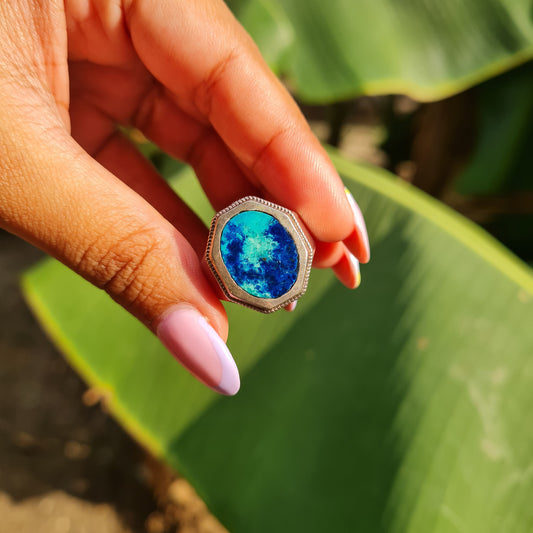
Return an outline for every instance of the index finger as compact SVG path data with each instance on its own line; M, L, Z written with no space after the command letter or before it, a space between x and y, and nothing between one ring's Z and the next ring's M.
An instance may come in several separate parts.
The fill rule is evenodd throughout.
M137 53L154 76L173 92L180 107L196 118L211 124L231 152L262 186L274 200L298 212L316 238L327 243L348 239L355 231L354 219L341 181L325 151L311 131L295 102L265 63L254 43L221 0L176 0L129 0L126 10L127 22Z

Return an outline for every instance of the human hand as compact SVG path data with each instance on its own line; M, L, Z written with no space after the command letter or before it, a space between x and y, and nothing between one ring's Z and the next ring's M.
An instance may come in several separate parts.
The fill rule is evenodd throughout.
M358 263L369 260L368 240L362 217L353 199L348 199L333 166L290 96L264 63L256 47L221 0L55 0L0 2L0 226L39 246L103 290L152 330L180 362L205 384L224 394L235 394L239 387L238 371L225 344L228 328L226 314L200 263L207 237L207 230L116 126L136 127L166 152L191 164L216 211L246 195L262 196L298 213L316 240L315 267L331 267L346 286L355 287L359 282Z

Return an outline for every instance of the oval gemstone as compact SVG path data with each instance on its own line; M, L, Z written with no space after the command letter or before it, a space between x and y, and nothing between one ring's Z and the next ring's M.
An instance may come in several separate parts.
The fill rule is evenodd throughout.
M220 248L223 261L228 271L236 284L249 294L261 298L277 298L289 291L296 281L298 273L299 261L297 248L292 238L288 232L278 220L270 214L258 211L244 211L234 216L227 222L222 231Z

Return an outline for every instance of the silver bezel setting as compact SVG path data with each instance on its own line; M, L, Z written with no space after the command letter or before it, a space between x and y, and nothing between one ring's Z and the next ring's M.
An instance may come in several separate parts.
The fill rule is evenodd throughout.
M315 250L313 240L296 213L283 207L257 197L250 196L240 199L215 215L212 222L208 239L205 257L210 270L217 281L224 294L229 301L234 302L264 313L271 313L284 307L301 297L306 291ZM222 231L228 221L236 215L244 211L258 211L266 213L276 218L291 236L296 246L299 262L299 267L296 281L289 291L277 298L261 298L249 294L238 285L231 276L222 258L220 244Z

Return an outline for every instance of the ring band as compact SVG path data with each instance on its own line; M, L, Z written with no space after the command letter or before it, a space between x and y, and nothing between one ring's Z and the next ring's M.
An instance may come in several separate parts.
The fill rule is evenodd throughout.
M257 197L245 197L235 202L215 215L211 225L206 251L206 261L213 275L228 300L265 313L270 313L286 306L301 297L306 291L315 248L311 237L297 214L288 209Z

